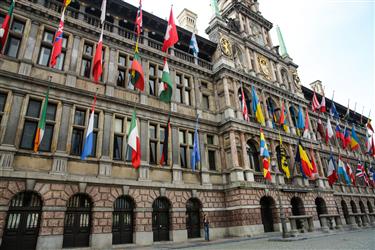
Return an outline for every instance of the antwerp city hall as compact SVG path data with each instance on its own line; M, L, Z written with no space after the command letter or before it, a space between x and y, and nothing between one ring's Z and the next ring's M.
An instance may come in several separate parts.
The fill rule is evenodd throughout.
M61 16L63 1L51 0L16 0L9 31L0 60L0 249L56 249L80 247L107 249L118 246L149 245L160 241L181 242L203 237L203 215L208 215L211 239L235 236L249 237L267 232L281 232L285 221L288 233L294 235L319 230L324 232L374 226L375 189L357 177L357 185L347 185L341 178L331 187L327 179L330 154L337 161L339 156L356 171L359 160L365 166L370 166L372 158L363 152L367 118L351 110L349 127L354 126L363 150L342 149L340 143L332 137L328 144L316 130L319 117L326 124L328 115L311 111L314 90L319 100L323 97L321 81L310 84L312 89L302 86L298 77L297 66L286 52L283 42L274 47L269 33L274 25L260 14L258 0L219 0L212 3L215 11L206 30L209 40L196 35L200 51L196 59L189 47L197 15L186 9L177 15L179 42L170 49L169 64L173 90L171 105L161 102L158 96L165 54L161 50L168 21L143 10L143 29L139 42L139 51L145 79L145 91L135 91L130 80L135 43L135 18L139 8L120 0L108 0L103 42L103 73L97 85L92 75L95 50L100 34L101 0L73 0L66 10L62 52L55 68L49 68L49 62L54 36ZM127 146L128 131L135 105L141 148L141 166L133 169ZM299 139L310 159L315 161L318 171L316 178L307 180L295 164L296 151ZM97 97L93 130L94 149L88 159L80 160L95 93ZM270 154L271 181L264 179L262 160L260 156L260 130L262 126ZM33 149L35 136L48 88L49 94L44 137L37 153ZM199 116L199 139L200 161L195 171L190 167L197 116ZM264 127L256 121L252 106L252 87L257 94L266 122ZM169 115L171 130L167 164L161 166L160 162ZM308 117L304 135L296 128L299 106ZM340 119L332 122L333 130L337 122L344 128L348 124L343 118L346 112L346 106L335 103ZM286 178L279 159L280 151L285 152L292 177ZM284 129L275 122L284 104L288 129ZM11 0L0 2L0 24L5 20ZM247 106L249 121L243 119L242 94ZM327 100L328 109L333 103Z

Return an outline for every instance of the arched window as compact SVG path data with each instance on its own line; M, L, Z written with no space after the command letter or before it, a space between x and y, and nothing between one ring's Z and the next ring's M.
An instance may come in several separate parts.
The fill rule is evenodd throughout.
M298 112L294 106L290 106L289 110L291 118L292 118L292 120L294 127L297 127L298 121Z
M10 202L9 209L7 213L7 217L4 231L2 239L1 249L35 249L37 242L38 235L39 231L42 208L42 201L39 195L34 192L26 191L15 195Z
M273 128L274 128L278 127L279 123L280 116L281 112L280 108L278 108L278 106L275 102L270 96L266 101L267 107L268 112L272 118L272 120Z
M252 114L251 101L249 91L248 93L247 89L243 88L243 90L245 97L245 101L247 109L248 115L250 118ZM241 110L243 109L242 106L242 92L240 87L238 90L238 96Z
M188 238L200 238L201 234L200 233L201 225L200 220L201 206L202 208L201 203L198 199L192 198L193 199L189 199L186 205L186 225L188 233Z
M128 196L122 196L117 198L114 203L114 207L112 229L113 244L127 244L133 242L133 228L134 228L133 224L134 219L133 218L134 203L132 199Z
M153 205L152 220L153 234L153 238L155 242L160 241L169 241L170 219L170 204L169 200L163 197L159 197L154 201Z
M259 162L260 162L259 160L260 154L258 150L255 142L251 141L250 140L247 144L247 151L251 168L255 170L257 172L261 172L261 168Z
M65 216L64 226L63 245L64 248L83 247L88 247L89 243L91 227L91 214L92 204L91 200L89 196L85 194L77 194L70 198L67 204L67 210Z

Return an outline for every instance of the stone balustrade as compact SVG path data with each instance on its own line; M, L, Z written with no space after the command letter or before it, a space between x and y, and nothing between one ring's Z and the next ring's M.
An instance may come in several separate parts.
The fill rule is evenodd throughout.
M320 214L319 217L321 223L321 227L324 232L329 232L329 230L333 230L335 229L339 230L342 229L342 223L341 216L338 214ZM335 228L334 225L333 220L335 223Z
M288 218L290 222L291 228L291 234L292 236L296 236L298 232L303 233L307 232L305 231L312 232L314 231L313 216L311 215L301 215L299 216L289 216ZM299 223L299 229L297 226Z

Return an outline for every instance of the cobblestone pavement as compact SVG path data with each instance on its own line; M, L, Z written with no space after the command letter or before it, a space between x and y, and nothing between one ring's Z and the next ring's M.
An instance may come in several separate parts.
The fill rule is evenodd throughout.
M329 235L319 234L315 234L309 235L309 238L291 241L276 241L277 237L269 237L257 239L251 238L226 239L210 242L200 241L177 244L162 244L144 248L134 248L137 249L152 249L165 250L174 249L197 250L241 250L252 249L261 250L284 249L311 250L316 249L323 250L328 249L326 250L336 249L340 250L347 249L364 249L375 250L375 229L368 229L366 230L341 232Z

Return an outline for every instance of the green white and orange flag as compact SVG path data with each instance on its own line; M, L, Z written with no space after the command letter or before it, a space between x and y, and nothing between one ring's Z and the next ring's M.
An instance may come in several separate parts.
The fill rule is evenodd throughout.
M13 13L15 6L15 2L16 1L12 0L6 16L1 26L0 31L0 53L2 53L3 49L5 46L5 45L9 32L10 25L13 14Z
M169 103L171 102L172 92L172 83L170 75L168 63L166 59L164 61L164 65L161 82L160 81L159 88L159 94L160 100L164 102Z
M48 89L45 97L45 101L42 108L42 114L38 124L38 128L36 134L34 144L34 151L37 152L42 141L44 135L46 123L47 109L48 105L49 93L49 87Z
M131 149L127 151L130 153L131 151L131 158L132 164L134 168L138 168L140 165L141 153L140 142L140 138L138 133L138 129L136 116L136 112L134 109L133 113L130 127L128 135L128 147Z

